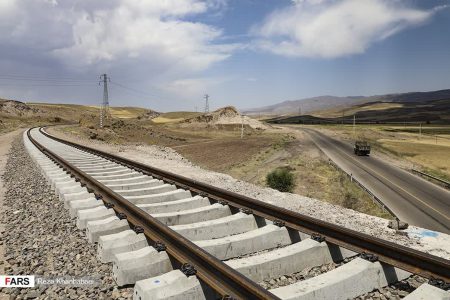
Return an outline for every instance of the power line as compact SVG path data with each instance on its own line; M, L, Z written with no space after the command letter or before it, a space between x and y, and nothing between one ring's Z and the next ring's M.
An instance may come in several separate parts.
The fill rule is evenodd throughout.
M0 74L0 86L34 87L45 86L57 87L60 86L85 86L90 85L94 86L91 80L78 79L70 78L61 78L40 76L28 75Z
M20 75L4 74L0 74L0 79L15 80L24 80L37 81L35 80L42 81L66 81L87 82L91 82L91 80L87 79L74 78L64 77L53 77L34 75Z
M123 89L134 92L135 93L150 97L159 97L159 96L146 92L129 87L126 86L122 84L112 81L110 81L110 83Z
M164 99L160 96L156 94L151 93L142 91L134 88L132 88L116 82L114 81L110 81L110 82L113 86L121 88L122 91L127 93L130 95L134 95L134 96L138 95L147 97L152 98L156 98L160 101L165 102L171 102L170 100Z
M60 87L83 86L95 86L95 84L72 84L67 83L67 84L62 83L60 84L23 84L5 83L7 84L0 83L0 86L4 86L21 87Z
M87 83L92 81L78 80L64 80L46 79L35 79L17 78L4 78L0 76L0 80L13 81L20 81L39 82L45 82L64 83Z
M91 80L71 77L62 77L25 74L0 74L0 86L11 87L86 87L92 87L96 86ZM108 82L112 85L108 87L110 88L113 86L121 89L121 91L135 96L137 95L152 98L156 98L160 101L166 102L171 102L170 100L162 99L158 94L145 91L130 87L115 81L111 81L108 76ZM185 100L189 102L189 99Z

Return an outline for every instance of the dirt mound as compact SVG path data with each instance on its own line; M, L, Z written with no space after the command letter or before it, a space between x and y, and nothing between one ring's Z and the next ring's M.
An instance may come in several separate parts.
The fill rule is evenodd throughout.
M161 115L157 112L152 110L149 110L144 113L138 116L137 119L140 120L151 120Z
M242 116L235 107L231 106L227 106L219 109L210 113L201 115L196 117L185 120L184 123L190 124L194 126L209 126L218 127L218 125L239 125L243 123L246 126L248 126L254 129L265 129L268 127L260 122L256 120L250 118L246 116Z
M219 117L233 117L240 116L240 114L235 107L231 106L226 106L228 107L221 108L213 112L213 114L217 114Z
M21 117L22 116L29 116L33 114L36 114L40 112L37 108L33 108L22 102L13 100L7 100L1 99L0 104L0 113L6 114L8 115Z

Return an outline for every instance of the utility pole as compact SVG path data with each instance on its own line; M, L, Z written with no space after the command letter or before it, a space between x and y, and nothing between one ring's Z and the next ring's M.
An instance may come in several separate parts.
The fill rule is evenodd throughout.
M356 115L354 115L353 118L353 135L356 140L355 130L356 122Z
M300 117L302 114L301 106L299 106L298 113Z
M103 92L103 100L101 108L100 117L100 128L103 128L105 121L110 118L109 105L108 87L107 85L109 80L110 80L107 75L108 74L104 74L100 76L100 80L99 85L103 84L104 89Z
M244 117L245 116L241 115L241 139L243 139L244 131Z
M209 95L207 94L204 95L205 103L205 114L208 114L209 112Z
M419 135L419 139L421 139L422 133L422 123L420 123Z

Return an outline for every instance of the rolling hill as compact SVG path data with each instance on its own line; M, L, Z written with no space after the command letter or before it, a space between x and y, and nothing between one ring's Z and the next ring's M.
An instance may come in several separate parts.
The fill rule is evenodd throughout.
M353 121L353 116L355 116L357 123L373 123L377 124L390 123L419 123L442 124L450 124L450 98L442 100L435 100L419 102L418 100L410 102L385 102L379 101L355 105L344 109L338 109L338 108L320 111L310 114L291 116L276 117L267 121L274 123L291 123L314 124L324 124L328 123L332 124L341 123L351 124Z
M445 90L427 92L417 92L394 94L378 95L366 97L367 96L350 96L346 97L324 96L282 102L277 104L256 108L244 110L243 114L254 115L271 115L275 116L286 115L298 115L301 108L301 114L311 114L317 112L329 110L343 110L358 105L363 105L367 103L377 102L388 103L422 103L426 103L431 101L444 100L450 99L450 89Z
M100 113L100 107L96 106L67 104L26 103L20 101L4 99L0 99L0 132L8 131L15 128L26 127L48 124L77 123L82 123L97 124ZM158 116L159 113L149 109L134 107L110 107L110 112L113 120L122 119L150 120Z

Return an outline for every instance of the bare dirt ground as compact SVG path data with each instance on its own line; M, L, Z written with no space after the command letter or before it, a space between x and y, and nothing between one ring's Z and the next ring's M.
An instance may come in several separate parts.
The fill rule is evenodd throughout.
M173 147L171 147L188 159L194 162L198 162L199 166L215 171L222 172L226 171L235 166L240 164L244 164L255 155L264 149L269 148L277 138L274 136L267 135L269 136L262 136L246 137L245 142L239 138L233 138L221 139Z
M0 135L0 212L5 211L5 207L3 203L5 190L3 186L2 177L7 159L7 156L12 142L17 135L21 134L23 130L19 129L2 135ZM7 263L4 256L5 251L4 247L3 236L5 233L5 228L4 224L0 223L0 274L5 274L5 264ZM0 300L9 299L9 296L0 293Z
M432 236L427 236L423 229L412 226L405 232L397 232L387 227L388 220L360 213L332 204L291 193L282 193L272 189L259 186L236 179L229 175L202 169L188 160L172 149L165 147L149 145L111 145L104 142L67 134L51 127L48 132L64 138L134 160L168 171L235 192L272 204L332 223L374 236L389 240L393 242L446 258L450 258L450 236L443 234L436 234Z

